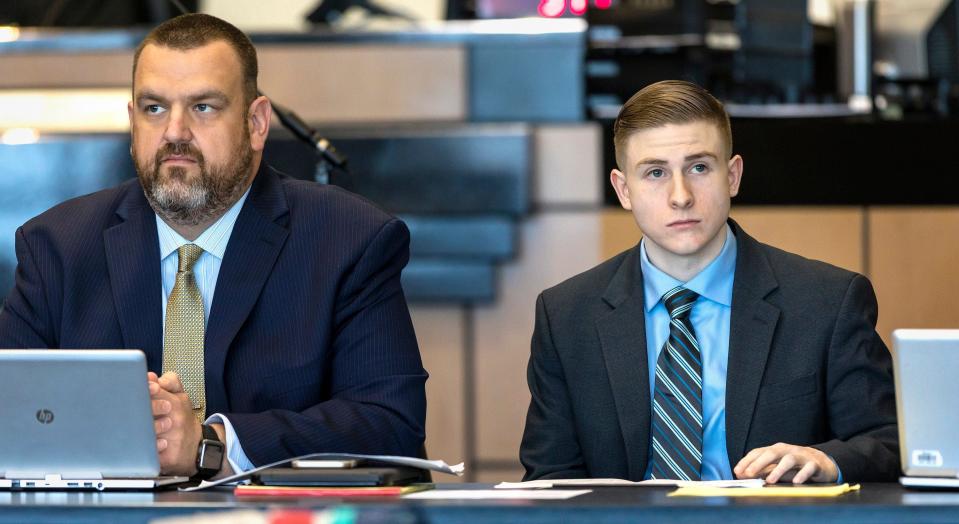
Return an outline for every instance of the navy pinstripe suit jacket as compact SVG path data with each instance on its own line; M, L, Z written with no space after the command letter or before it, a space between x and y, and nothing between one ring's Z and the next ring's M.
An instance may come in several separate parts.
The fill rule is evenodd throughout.
M205 382L208 413L221 412L229 417L249 458L257 465L296 455L320 451L419 455L424 439L426 379L399 276L408 259L409 234L405 225L362 199L335 187L294 180L262 166L237 220L221 266L205 336ZM26 223L16 232L17 280L0 313L0 348L138 348L146 352L149 370L160 372L162 357L161 275L155 216L135 178L114 188L64 202Z

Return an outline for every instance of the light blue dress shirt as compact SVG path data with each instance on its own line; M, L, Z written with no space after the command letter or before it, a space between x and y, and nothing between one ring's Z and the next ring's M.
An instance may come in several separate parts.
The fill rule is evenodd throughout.
M644 238L641 242L641 268L643 273L645 318L650 397L654 395L656 362L669 333L669 316L661 297L676 286L682 285L700 295L692 309L690 317L701 350L703 391L703 447L702 480L733 479L726 446L725 400L727 367L729 348L731 306L737 251L736 238L727 224L725 242L718 256L702 271L686 283L680 282L657 268L649 261ZM651 463L647 470L645 478L650 476Z
M162 285L162 308L163 322L165 327L168 297L172 291L179 263L178 248L191 243L201 247L204 251L195 264L193 269L198 288L204 303L204 320L208 322L218 275L229 240L238 216L249 193L249 188L240 199L219 219L192 242L184 238L164 222L160 217L156 216L160 256ZM208 417L205 423L221 423L225 426L227 458L235 472L247 471L255 467L243 450L235 431L229 420L221 414L217 413Z

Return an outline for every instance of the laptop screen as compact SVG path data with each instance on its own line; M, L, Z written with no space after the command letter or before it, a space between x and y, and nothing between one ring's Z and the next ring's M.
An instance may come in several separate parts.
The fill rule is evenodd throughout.
M959 470L959 440L956 435L959 430L959 374L959 330L902 329L893 331L893 357L902 470L907 476L956 477Z
M58 474L62 479L151 478L160 474L146 374L146 358L139 350L0 350L0 419L4 422L0 435L0 479L36 479Z

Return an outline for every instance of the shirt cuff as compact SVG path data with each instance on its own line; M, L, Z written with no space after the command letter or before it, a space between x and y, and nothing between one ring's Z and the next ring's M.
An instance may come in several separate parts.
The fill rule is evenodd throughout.
M255 465L250 461L244 451L233 427L229 419L220 413L216 413L208 417L204 424L222 423L225 429L225 445L227 449L227 459L236 474L254 469Z
M837 472L837 479L836 484L843 484L844 482L842 473L838 465L833 457L827 454L826 456L832 461L836 468Z

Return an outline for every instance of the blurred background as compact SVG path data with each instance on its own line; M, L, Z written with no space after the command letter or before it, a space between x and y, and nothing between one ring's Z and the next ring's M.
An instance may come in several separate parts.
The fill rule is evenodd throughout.
M406 220L412 232L412 259L403 279L426 368L430 371L427 450L432 458L467 462L467 481L518 480L522 474L517 454L529 397L525 377L535 298L540 291L635 245L641 235L629 213L618 208L607 179L614 162L610 128L622 102L646 84L671 77L699 82L723 100L733 118L734 150L746 159L742 192L734 201L733 217L760 240L867 275L875 285L880 305L879 333L888 341L894 327L957 327L959 172L951 153L959 140L959 8L956 0L296 0L192 0L184 6L224 18L250 34L259 51L261 89L275 102L296 112L349 157L349 173L329 167L314 151L276 123L266 150L267 162L294 176L346 186ZM62 200L108 187L135 175L130 158L127 117L133 49L151 27L179 12L168 0L3 0L0 15L0 293L11 289L15 264L13 237L17 226Z

